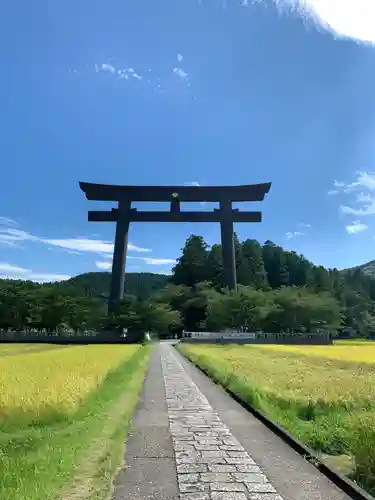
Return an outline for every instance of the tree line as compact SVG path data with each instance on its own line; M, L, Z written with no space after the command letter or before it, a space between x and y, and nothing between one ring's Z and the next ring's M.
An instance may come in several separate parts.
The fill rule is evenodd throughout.
M270 241L266 241L263 246L253 238L240 242L235 236L235 248L238 291L227 291L223 285L223 269L220 244L209 247L201 236L192 235L187 240L170 277L156 279L155 275L139 274L140 283L132 284L137 293L125 295L116 312L109 318L106 313L106 299L100 291L100 275L108 281L108 273L89 273L65 282L40 285L32 282L5 280L0 280L0 329L47 333L58 332L69 332L73 334L110 329L118 332L151 331L161 336L174 332L206 330L221 331L226 329L275 332L314 332L324 330L368 337L375 331L375 281L357 269L345 272L314 265L303 256L286 250Z
M369 336L375 331L375 280L364 274L359 268L344 272L315 265L303 256L293 251L288 251L268 240L262 245L256 240L250 239L240 242L235 234L234 239L238 288L236 292L223 291L223 270L221 245L208 246L201 236L192 235L186 242L181 254L174 268L171 280L175 287L188 287L188 299L177 305L182 314L184 324L191 328L198 325L206 329L237 328L244 326L265 331L304 332L312 332L323 329L329 329L350 335ZM202 306L194 310L193 304Z

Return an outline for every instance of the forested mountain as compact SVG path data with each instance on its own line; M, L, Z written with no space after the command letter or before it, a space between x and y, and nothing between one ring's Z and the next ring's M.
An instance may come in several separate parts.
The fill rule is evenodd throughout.
M352 271L356 269L360 269L364 274L375 278L375 260L373 260L371 261L361 265L354 268L342 270L345 272Z
M366 336L375 334L375 280L357 268L343 272L314 265L303 256L291 251L287 251L270 241L260 244L255 240L249 239L241 242L235 237L235 245L238 291L227 291L223 285L223 270L220 245L208 246L202 237L193 234L187 240L171 276L148 273L130 273L126 275L125 284L126 295L115 314L109 319L106 315L106 297L109 291L110 273L86 273L64 282L40 285L30 282L0 280L0 329L16 329L44 331L78 331L97 330L110 323L111 327L141 331L148 329L164 333L171 329L184 328L188 330L207 329L214 330L246 328L255 331L313 332L322 330L341 331L355 335Z
M302 255L292 251L286 251L271 241L266 241L262 247L258 241L250 239L241 242L235 237L236 264L238 284L260 291L277 290L287 286L293 294L291 287L299 289L299 293L309 293L332 298L340 305L341 327L365 334L373 330L375 326L375 280L362 272L360 268L356 268L343 273L335 269L326 269L321 266L316 266ZM218 291L223 284L223 278L221 252L221 245L215 245L209 249L202 237L192 235L187 241L173 271L172 282L176 285L185 285L192 286L205 281L211 283Z
M166 275L150 273L127 273L125 277L125 294L132 295L139 299L144 300L148 299L157 291L164 287L170 277ZM107 272L92 272L79 275L59 284L59 288L73 287L80 291L80 293L86 296L97 297L104 297L108 296L110 285L111 274Z

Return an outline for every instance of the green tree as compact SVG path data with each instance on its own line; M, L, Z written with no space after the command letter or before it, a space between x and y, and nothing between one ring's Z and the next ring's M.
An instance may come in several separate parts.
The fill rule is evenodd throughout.
M262 247L256 240L248 239L242 243L242 258L241 263L237 271L237 277L238 283L246 286L250 285L256 288L265 288L267 285L267 278L263 258Z
M193 286L200 282L204 281L208 278L206 262L207 264L208 248L202 236L193 235L188 238L182 251L182 254L173 269L172 281L174 284L181 285Z
M265 243L263 247L263 257L264 265L266 272L267 276L267 280L271 288L277 288L281 286L285 286L289 285L290 278L285 253L282 248L276 245L272 242L268 240Z
M206 261L207 279L215 285L219 287L222 287L224 283L223 280L223 272L222 251L222 247L218 244L213 245L208 253Z

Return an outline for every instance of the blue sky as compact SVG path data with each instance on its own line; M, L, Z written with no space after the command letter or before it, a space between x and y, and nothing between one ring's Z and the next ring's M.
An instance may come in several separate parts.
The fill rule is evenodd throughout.
M312 0L268 2L239 0L74 0L40 2L6 2L3 7L0 52L2 64L0 130L1 177L0 190L0 276L46 281L61 279L85 272L109 268L115 227L113 223L87 223L87 211L108 205L87 201L79 188L78 181L124 184L236 185L272 181L272 187L264 202L253 207L263 211L263 223L236 225L239 238L270 239L284 247L301 252L318 265L343 268L375 259L375 55L375 8L372 0ZM219 241L220 229L214 224L133 224L130 233L128 271L168 272L190 233L202 234L210 245Z

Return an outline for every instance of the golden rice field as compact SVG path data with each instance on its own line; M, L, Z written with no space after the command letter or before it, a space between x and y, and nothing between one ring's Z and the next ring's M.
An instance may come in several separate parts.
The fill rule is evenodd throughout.
M1 421L11 417L16 413L19 418L24 414L35 418L42 417L44 412L52 410L61 414L71 414L77 409L81 401L90 393L98 388L106 375L135 354L139 347L138 345L123 346L99 345L89 345L30 352L20 350L19 355L0 357L0 407Z
M122 460L125 435L142 386L151 350L151 346L131 345L103 345L67 346L2 344L0 351L0 500L72 500L106 498L111 477Z
M352 457L355 461L354 469L350 472L369 490L375 486L375 342L359 342L353 345L342 343L330 346L243 345L206 345L180 344L179 349L195 363L205 369L209 375L224 386L229 388L247 402L262 411L283 426L296 437L324 454Z
M45 344L20 344L16 343L14 344L0 344L0 357L13 355L24 354L28 352L43 351L62 348L65 346Z
M309 357L316 356L316 357L342 361L346 362L375 364L375 342L367 342L363 341L352 344L339 342L333 346L303 346L281 345L271 345L253 346L258 348L269 349L281 353L294 353L298 355L305 355Z
M220 367L221 371L227 375L235 375L239 381L254 388L259 388L267 396L281 398L289 401L302 402L309 401L349 407L355 406L362 408L369 404L375 403L375 345L350 347L342 346L304 346L260 345L234 346L184 345L182 350L196 361L214 367ZM349 362L344 366L336 361L344 361Z

